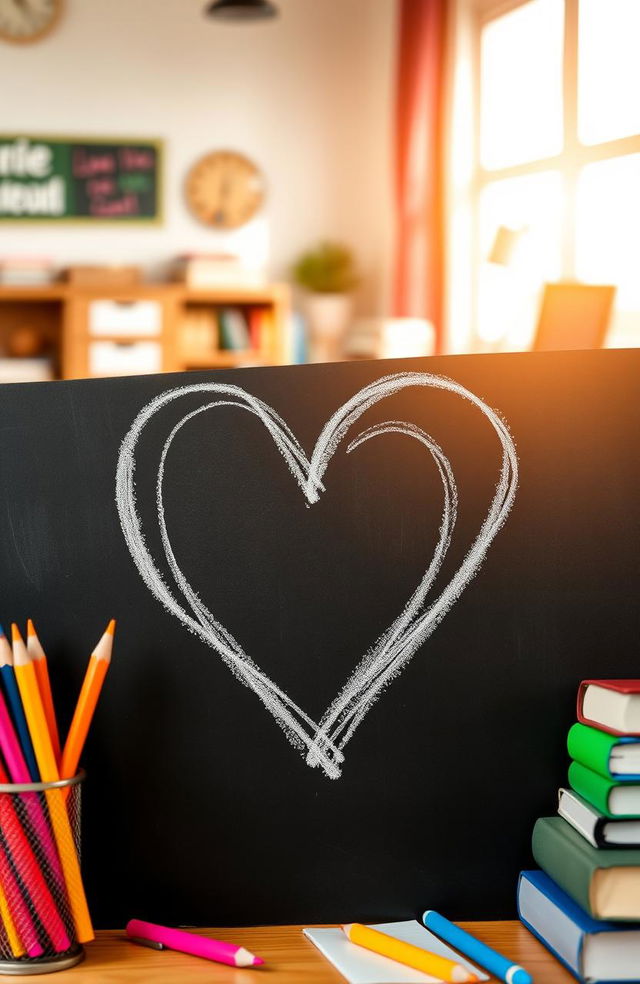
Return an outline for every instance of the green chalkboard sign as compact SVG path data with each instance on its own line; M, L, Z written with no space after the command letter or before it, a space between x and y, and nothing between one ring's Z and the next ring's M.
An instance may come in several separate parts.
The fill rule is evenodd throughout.
M162 143L156 140L74 139L19 135L0 135L0 221L67 221L156 222L161 220Z

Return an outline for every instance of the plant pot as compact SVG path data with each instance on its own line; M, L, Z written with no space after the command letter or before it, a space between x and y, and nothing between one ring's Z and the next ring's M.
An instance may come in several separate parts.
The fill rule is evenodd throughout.
M353 311L353 299L350 294L308 293L305 299L304 308L309 330L310 352L310 361L315 362L335 361L341 357L345 335L351 323Z

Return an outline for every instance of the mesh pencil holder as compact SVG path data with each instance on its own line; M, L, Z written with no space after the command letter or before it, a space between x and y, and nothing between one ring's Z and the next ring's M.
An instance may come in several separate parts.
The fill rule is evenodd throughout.
M77 941L73 912L65 879L66 857L73 843L79 858L81 785L84 775L82 771L72 779L48 783L0 784L0 975L22 975L47 973L68 968L83 960L84 950ZM70 831L71 838L60 838L60 830Z

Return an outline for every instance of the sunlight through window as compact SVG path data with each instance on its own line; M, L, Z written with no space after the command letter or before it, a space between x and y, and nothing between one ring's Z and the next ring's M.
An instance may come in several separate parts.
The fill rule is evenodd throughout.
M490 22L483 28L481 39L481 129L480 144L481 164L488 169L494 169L557 154L562 149L562 102L563 0L530 0L522 6Z
M640 132L640 59L638 48L640 39L640 0L580 0L579 13L578 135L582 142L592 144L628 136Z

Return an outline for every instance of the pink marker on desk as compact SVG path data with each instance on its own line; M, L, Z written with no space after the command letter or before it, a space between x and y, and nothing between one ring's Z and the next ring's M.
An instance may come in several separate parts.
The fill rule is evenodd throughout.
M264 961L241 946L211 939L181 930L170 928L139 920L133 919L127 924L126 933L133 941L156 948L167 948L236 967L246 967L262 965Z

